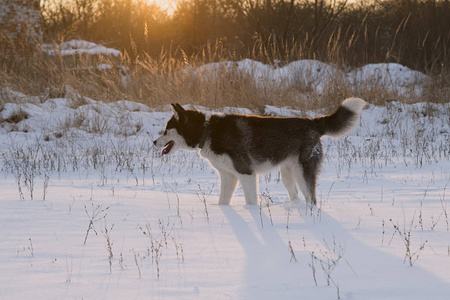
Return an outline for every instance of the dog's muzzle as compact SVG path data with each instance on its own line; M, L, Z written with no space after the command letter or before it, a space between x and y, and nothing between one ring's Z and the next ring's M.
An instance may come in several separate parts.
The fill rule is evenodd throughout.
M171 150L172 150L175 143L173 140L171 140L168 142L162 145L163 141L159 139L157 139L153 141L153 144L158 147L163 147L163 149L161 153L161 155L165 155L169 154Z

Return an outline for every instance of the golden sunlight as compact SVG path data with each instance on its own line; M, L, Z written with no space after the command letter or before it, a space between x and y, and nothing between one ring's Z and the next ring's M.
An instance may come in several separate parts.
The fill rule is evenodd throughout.
M147 0L147 2L151 4L155 4L163 10L167 12L168 15L172 15L176 8L178 0Z

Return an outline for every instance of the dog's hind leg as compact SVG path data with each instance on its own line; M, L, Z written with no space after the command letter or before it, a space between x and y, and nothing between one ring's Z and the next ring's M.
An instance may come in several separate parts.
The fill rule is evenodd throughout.
M304 196L306 203L312 205L316 205L316 179L317 175L316 170L311 170L311 167L307 167L299 165L294 172L295 176L297 180L297 183Z
M305 162L298 167L301 169L300 175L298 179L298 183L302 192L305 197L306 202L312 205L317 205L316 194L316 186L317 178L318 174L319 174L323 156L319 153L318 155L311 157Z
M312 196L304 175L304 171L302 167L303 166L297 165L294 169L293 173L298 186L300 189L304 197L306 202L309 203L311 202Z
M218 170L220 175L221 183L219 201L219 205L229 205L233 194L236 189L238 180L237 179L233 174L227 171L223 170Z
M240 174L239 173L238 177L243 189L246 202L247 205L258 205L259 203L257 193L257 175L254 173L250 175Z
M298 197L298 193L297 184L295 180L295 177L291 166L287 164L280 166L280 168L281 178L282 182L286 189L288 193L290 201L292 202L296 201Z

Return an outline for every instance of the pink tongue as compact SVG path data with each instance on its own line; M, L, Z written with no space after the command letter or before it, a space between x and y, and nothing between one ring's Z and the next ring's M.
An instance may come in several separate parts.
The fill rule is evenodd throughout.
M171 150L174 144L173 140L172 142L171 140L170 142L166 144L165 148L162 150L162 154L160 155L163 155L168 154Z

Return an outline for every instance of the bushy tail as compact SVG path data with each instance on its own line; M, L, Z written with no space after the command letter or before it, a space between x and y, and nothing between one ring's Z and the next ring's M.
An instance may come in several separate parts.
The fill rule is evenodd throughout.
M313 119L315 125L321 135L327 135L336 138L342 137L348 134L353 128L356 124L359 118L361 111L365 107L366 103L365 101L359 98L347 98L341 105L335 113L326 116Z

